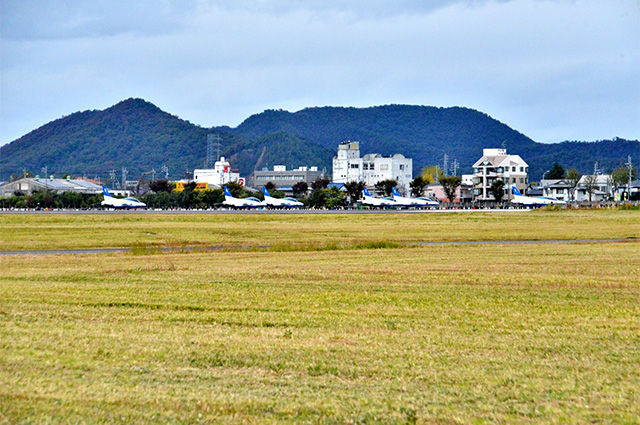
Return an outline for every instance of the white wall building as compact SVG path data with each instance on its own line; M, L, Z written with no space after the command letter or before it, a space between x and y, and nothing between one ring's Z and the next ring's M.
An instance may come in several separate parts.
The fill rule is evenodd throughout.
M505 149L483 149L483 156L473 165L474 177L474 199L479 200L493 200L494 198L489 189L494 181L501 180L505 183L505 193L510 194L509 187L515 185L521 193L524 193L528 183L528 164L518 155L508 155ZM509 199L506 195L504 199Z
M240 182L240 176L238 171L231 169L230 163L221 156L220 160L215 162L213 169L195 169L193 175L195 183L207 183L210 185L221 186L230 182Z
M408 192L410 182L412 181L412 159L404 157L402 154L396 154L390 157L384 157L379 154L367 154L360 158L359 142L353 142L349 141L340 144L338 148L337 156L333 158L333 183L345 183L353 181L359 182L360 181L364 182L366 186L371 186L383 180L396 180L398 183L398 188Z

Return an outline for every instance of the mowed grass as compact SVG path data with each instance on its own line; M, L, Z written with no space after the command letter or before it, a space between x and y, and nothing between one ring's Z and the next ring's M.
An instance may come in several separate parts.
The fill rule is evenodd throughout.
M0 250L54 249L58 248L151 247L217 246L246 248L247 247L285 245L295 250L319 247L341 247L374 241L383 241L399 243L429 241L582 239L597 238L626 238L640 236L640 214L635 211L549 211L540 210L503 213L483 212L461 213L345 214L131 214L123 212L116 214L80 214L76 215L56 214L0 214Z
M640 423L640 243L455 245L416 247L363 243L367 241L419 241L430 235L447 220L467 226L476 238L500 239L494 226L510 229L505 239L561 238L601 238L637 236L623 227L638 227L638 214L567 215L564 231L555 212L542 214L482 215L464 218L462 214L415 215L430 232L412 236L405 218L383 215L355 217L354 235L323 217L300 223L301 215L272 217L286 239L295 235L334 234L318 252L271 235L270 241L292 248L284 252L270 250L140 254L145 252L98 255L0 256L0 422L15 423L315 423L323 424L486 423ZM204 227L244 229L237 240L230 237L229 246L259 241L242 219L267 221L271 217L231 216ZM524 224L541 216L554 230L552 237L545 228L534 232ZM104 216L123 238L128 223ZM594 234L583 236L580 218L594 224ZM464 233L454 228L441 238L462 237ZM211 217L194 216L196 228ZM153 223L160 232L167 217ZM180 223L186 230L190 218L182 216ZM172 230L166 238L180 237L180 231ZM400 235L386 229L391 222ZM194 243L196 232L184 239ZM61 242L48 247L70 247ZM97 232L84 222L88 233Z

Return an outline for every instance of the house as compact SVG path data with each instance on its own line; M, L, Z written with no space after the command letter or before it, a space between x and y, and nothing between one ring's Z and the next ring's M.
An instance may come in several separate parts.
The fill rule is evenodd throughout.
M505 200L511 192L508 187L515 185L519 191L524 192L528 184L528 164L518 155L508 155L505 149L483 149L483 156L473 165L474 185L473 192L475 200L495 200L490 191L491 185L497 180L502 180L505 184Z
M568 201L572 200L573 196L572 195L573 189L570 183L565 180L561 179L554 179L544 180L544 179L540 181L539 189L540 188L542 192L541 196L554 198L560 200L564 201ZM529 191L526 195L533 196Z
M603 175L583 175L576 186L574 200L581 202L588 201L597 202L611 199L613 188L611 176L602 174ZM590 200L589 193L591 190L591 198Z

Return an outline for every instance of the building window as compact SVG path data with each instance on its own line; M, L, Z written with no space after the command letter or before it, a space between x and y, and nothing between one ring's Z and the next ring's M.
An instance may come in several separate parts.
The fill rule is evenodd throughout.
M359 168L359 164L355 163L355 165L353 162L351 165L350 163L350 168L356 169Z

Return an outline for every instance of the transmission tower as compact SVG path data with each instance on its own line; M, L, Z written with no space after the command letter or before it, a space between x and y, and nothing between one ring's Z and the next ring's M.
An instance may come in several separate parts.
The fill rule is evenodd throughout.
M114 189L116 188L114 184L114 182L117 183L116 175L116 171L117 170L113 169L109 171L111 183L111 188Z
M41 170L43 174L45 179L48 177L48 169L47 165L44 165L41 169Z
M164 164L161 168L161 172L165 173L165 179L167 179L168 181L169 175L168 167L165 165Z
M122 170L122 179L121 188L122 190L126 190L126 178L128 171L123 165Z
M444 156L443 167L443 173L445 176L448 175L448 156L445 152Z
M207 137L207 147L206 168L210 169L214 166L216 159L220 158L221 144L221 139L219 135L215 134L209 134ZM216 153L215 159L214 157L214 148Z

